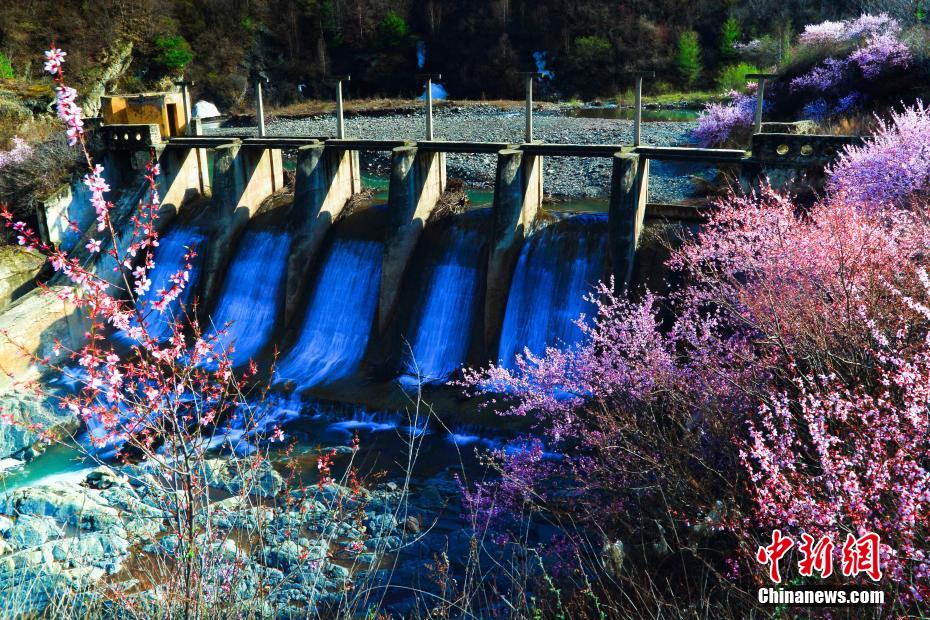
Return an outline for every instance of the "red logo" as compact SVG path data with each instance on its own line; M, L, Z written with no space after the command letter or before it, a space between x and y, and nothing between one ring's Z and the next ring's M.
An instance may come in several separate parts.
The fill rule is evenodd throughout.
M870 532L858 537L848 534L841 553L841 571L843 576L853 577L865 572L873 581L879 581L882 576L880 565L880 536ZM817 573L820 578L826 578L833 574L833 556L835 545L831 537L826 535L817 540L809 534L803 532L799 549L802 557L798 563L800 576L810 577ZM760 564L769 566L769 576L772 582L781 584L782 578L779 568L779 562L796 543L790 536L783 536L779 528L772 531L772 542L768 545L759 547L755 558Z
M772 543L765 547L759 547L756 558L760 564L770 564L770 579L776 583L781 583L781 577L778 566L779 561L795 543L788 537L782 537L780 530L777 529L772 531Z
M849 533L842 549L842 575L847 576L854 576L864 572L874 581L880 580L882 575L880 568L880 561L879 557L880 541L879 535L874 533L867 533L858 538Z
M801 576L812 576L814 571L818 572L821 578L828 578L833 572L833 554L834 544L828 536L823 536L814 544L815 538L804 532L801 536L803 542L799 548L803 556L798 565Z

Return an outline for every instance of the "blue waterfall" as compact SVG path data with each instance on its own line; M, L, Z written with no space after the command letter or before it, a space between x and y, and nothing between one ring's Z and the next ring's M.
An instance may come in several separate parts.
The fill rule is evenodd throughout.
M159 239L159 244L154 251L154 266L148 274L151 284L149 290L137 300L146 303L144 322L149 336L157 340L166 340L171 334L172 323L177 320L183 324L187 322L182 309L192 298L199 278L202 253L205 249L207 239L202 230L194 227L179 226L172 229ZM160 291L169 289L171 285L170 278L184 267L184 256L192 246L198 255L193 259L188 281L181 295L162 312L152 308L151 303L158 300ZM119 339L132 343L127 334L121 332ZM133 319L134 326L139 324Z
M605 215L578 215L552 224L532 235L523 246L513 278L507 302L498 355L499 363L512 368L515 357L527 348L534 354L542 354L547 346L575 344L582 334L575 323L581 314L591 315L594 306L584 298L603 276L607 245L607 219Z
M226 276L216 309L212 314L212 325L209 332L217 336L216 345L217 350L234 349L228 356L235 366L240 366L256 356L267 342L274 327L280 305L291 237L286 232L248 231L244 235Z
M383 248L382 242L348 239L336 239L333 243L324 260L322 269L317 277L299 336L290 351L279 363L276 375L278 381L293 381L297 389L305 389L339 380L355 372L365 353L377 306Z
M440 240L441 250L426 267L426 288L408 334L409 350L404 351L407 376L425 382L443 381L466 362L473 320L478 309L478 298L484 272L483 258L487 236L480 230L457 223L450 226Z

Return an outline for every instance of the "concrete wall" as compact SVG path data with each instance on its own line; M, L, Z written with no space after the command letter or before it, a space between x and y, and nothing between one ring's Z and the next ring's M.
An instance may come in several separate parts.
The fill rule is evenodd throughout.
M161 172L159 180L159 189L162 204L161 215L169 217L178 213L185 202L199 196L210 196L212 192L210 185L207 154L205 149L168 148L164 150L159 160Z
M543 194L543 164L541 156L528 155L517 149L505 149L499 153L494 194L493 213L493 235L489 257L484 316L484 342L486 351L496 354L512 277L524 240L530 233L541 206Z
M215 152L212 193L213 197L209 220L211 241L204 257L204 271L202 309L210 309L225 276L225 271L238 238L251 218L258 210L264 200L284 186L282 157L281 150L256 147L242 147L236 143L217 148Z
M445 189L447 181L445 153L421 152L414 146L396 147L392 153L392 171L389 189L389 206L393 231L386 240L382 268L379 301L379 331L385 331L396 306L402 279L421 233Z
M632 279L636 255L644 220L648 195L649 160L631 153L623 152L614 156L613 161L612 183L608 217L609 247L612 273L616 291L626 291Z
M289 322L293 318L303 293L307 269L312 263L329 229L342 213L348 200L355 194L361 191L361 177L358 152L326 147L321 143L302 147L298 151L294 200L292 211L296 229L288 262L285 313L285 321Z

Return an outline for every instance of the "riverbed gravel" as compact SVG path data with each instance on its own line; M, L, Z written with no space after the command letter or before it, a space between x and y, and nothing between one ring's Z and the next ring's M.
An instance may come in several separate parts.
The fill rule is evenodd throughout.
M522 110L501 110L496 107L445 107L434 112L434 135L436 139L473 141L522 142L525 122ZM632 122L628 120L574 117L557 110L546 110L534 114L534 139L550 143L603 144L629 144L632 139ZM601 198L609 195L612 162L609 158L550 157L545 159L544 178L545 193L549 196L565 198ZM400 113L374 116L362 115L346 118L346 136L375 139L416 139L425 135L425 116L420 113ZM690 176L708 170L653 162L650 184L650 201L673 202L688 196L692 188ZM493 186L497 157L490 154L449 154L447 161L449 177L463 179L469 187L488 188ZM273 136L331 136L336 130L333 116L313 116L302 118L271 118L266 125L267 134ZM688 144L695 122L650 122L644 124L643 143L658 146L674 146ZM362 166L368 173L385 174L389 173L389 153L362 153ZM213 130L209 133L238 134L250 133L255 128L239 126Z

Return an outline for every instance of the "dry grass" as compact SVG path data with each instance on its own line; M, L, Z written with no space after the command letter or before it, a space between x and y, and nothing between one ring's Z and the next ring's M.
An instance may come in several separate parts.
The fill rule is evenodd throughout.
M855 116L844 118L827 123L818 125L818 133L830 135L850 135L867 136L873 134L879 125L879 121L874 115L864 114L860 114Z

